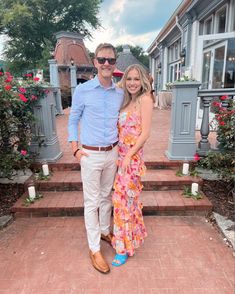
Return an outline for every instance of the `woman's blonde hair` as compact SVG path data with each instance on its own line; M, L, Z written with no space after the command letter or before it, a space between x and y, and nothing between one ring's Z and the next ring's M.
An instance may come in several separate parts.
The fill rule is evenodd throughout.
M126 87L126 83L127 77L130 71L134 69L138 72L140 79L141 85L141 89L139 93L135 99L135 101L141 96L144 94L150 94L153 101L155 100L153 95L152 94L152 86L151 86L148 74L144 68L140 65L138 64L134 64L132 65L131 65L126 69L122 78L119 84L120 87L123 88L124 92L124 98L121 109L122 109L128 106L132 99L131 95L130 94L127 90Z

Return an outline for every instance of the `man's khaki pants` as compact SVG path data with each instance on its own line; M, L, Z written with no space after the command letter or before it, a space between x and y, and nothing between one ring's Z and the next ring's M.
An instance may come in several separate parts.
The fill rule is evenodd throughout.
M82 156L81 161L81 173L83 185L84 203L84 213L88 242L90 250L94 253L100 250L100 241L101 233L107 235L110 231L110 224L112 205L112 201L111 192L117 168L116 162L118 155L118 148L116 145L111 151L95 151L84 149L84 151L90 156Z

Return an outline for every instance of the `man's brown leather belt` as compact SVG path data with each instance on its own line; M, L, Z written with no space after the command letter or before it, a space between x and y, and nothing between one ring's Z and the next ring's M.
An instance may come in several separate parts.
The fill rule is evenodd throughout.
M91 146L83 145L81 146L85 149L96 151L109 151L113 149L118 143L118 141L108 146L104 147L99 147Z

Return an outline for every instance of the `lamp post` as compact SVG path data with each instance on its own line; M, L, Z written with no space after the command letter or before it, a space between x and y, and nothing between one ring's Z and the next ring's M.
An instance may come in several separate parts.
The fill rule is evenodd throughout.
M73 96L74 91L77 85L77 80L76 69L76 65L74 65L74 60L71 56L70 62L71 64L70 68L70 72L71 88L71 96Z

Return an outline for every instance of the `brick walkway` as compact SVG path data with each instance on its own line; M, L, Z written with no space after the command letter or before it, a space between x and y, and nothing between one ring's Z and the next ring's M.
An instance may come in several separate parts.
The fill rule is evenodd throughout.
M183 182L191 184L191 177L177 178L174 169L179 163L173 164L163 155L167 147L169 130L170 110L155 110L151 137L145 148L145 159L151 169L143 180L146 189L142 194L145 212L149 208L148 214L153 209L155 214L168 209L168 216L144 216L148 234L145 243L127 263L120 268L111 268L111 274L103 275L94 270L90 262L83 218L82 216L64 217L34 217L39 215L50 215L48 208L54 209L51 215L62 215L66 209L77 208L82 205L82 195L78 167L75 159L71 155L70 147L66 140L67 136L67 110L65 115L57 117L57 128L63 157L53 166L54 170L53 176L48 183L39 183L46 196L27 209L36 209L32 219L30 213L26 214L27 218L18 218L10 225L0 233L0 294L62 294L108 293L143 294L147 293L168 294L234 294L234 259L232 249L225 246L222 236L202 216L195 216L197 210L208 208L209 203L206 198L199 201L184 198L179 191L173 190ZM113 248L102 242L102 251L110 265L114 254ZM17 212L23 207L21 198L15 208ZM178 216L188 207L190 216ZM196 210L192 214L192 207Z
M148 235L144 244L136 253L134 257L129 258L128 263L120 268L111 268L111 272L107 275L102 275L93 268L90 263L83 219L82 217L58 218L38 218L26 219L20 218L0 233L0 294L63 294L108 293L143 294L147 293L166 294L234 294L234 260L231 249L224 245L222 238L214 228L201 217L151 216L145 218ZM114 255L113 249L106 243L102 242L102 250L107 260L110 264Z

